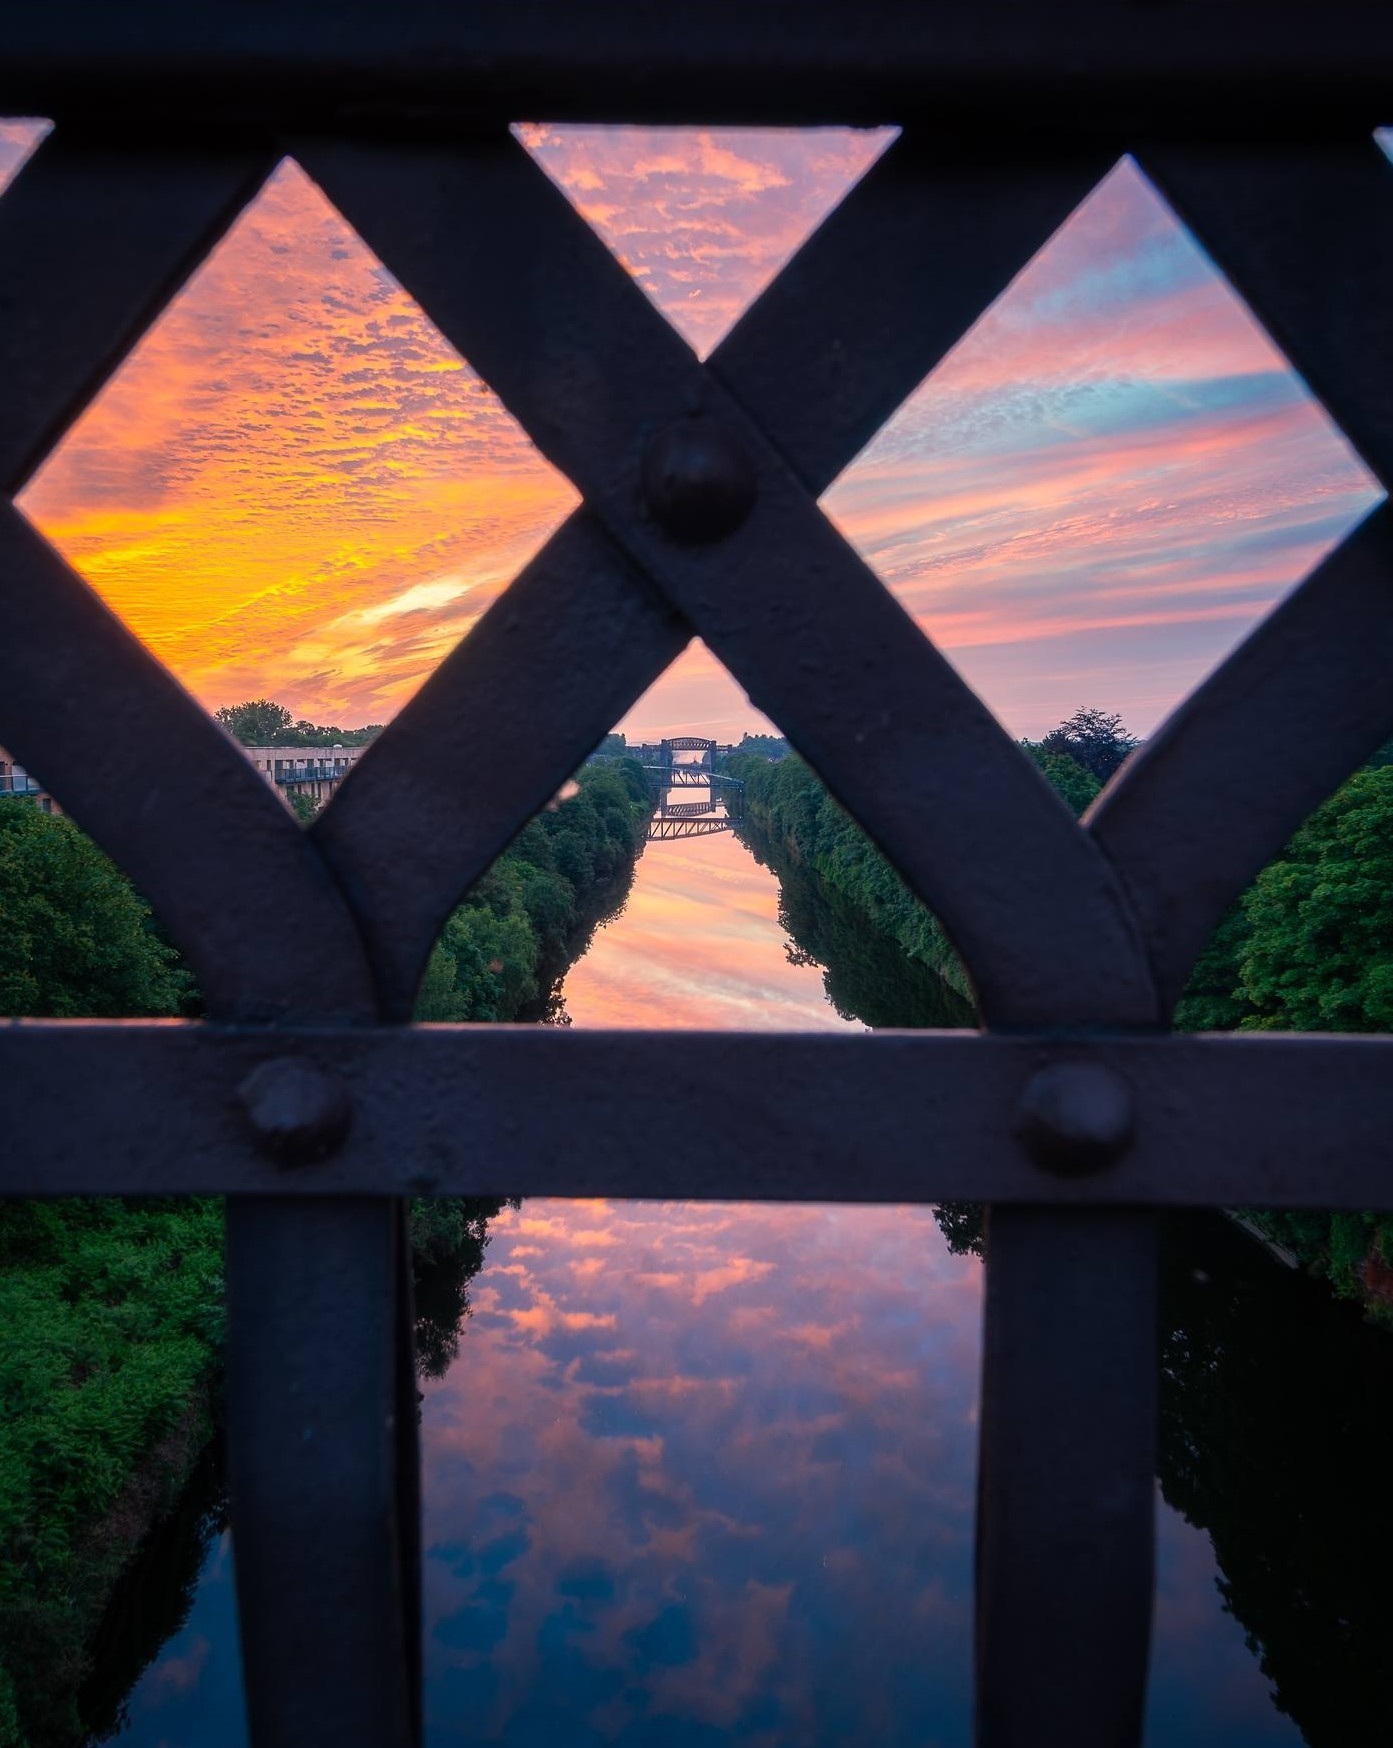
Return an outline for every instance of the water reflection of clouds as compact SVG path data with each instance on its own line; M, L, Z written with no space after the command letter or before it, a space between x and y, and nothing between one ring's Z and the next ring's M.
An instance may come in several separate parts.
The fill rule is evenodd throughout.
M785 953L786 933L778 919L778 886L737 839L725 834L649 845L624 912L599 932L588 954L567 973L565 1003L575 1024L599 1026L729 1029L844 1029L846 1024L826 1001L820 968L790 964Z
M668 1742L862 1740L965 1741L978 1303L977 1265L948 1255L927 1210L546 1205L499 1222L461 1365L429 1392L424 1416L430 1710L445 1738L466 1719L486 1738L528 1743L560 1729L568 1742ZM620 1242L596 1248L598 1229Z

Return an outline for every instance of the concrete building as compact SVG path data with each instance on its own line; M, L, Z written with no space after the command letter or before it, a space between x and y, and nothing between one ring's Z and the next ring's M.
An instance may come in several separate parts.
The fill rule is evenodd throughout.
M242 749L256 770L285 797L295 794L304 795L319 803L331 796L339 783L366 750L365 746L304 747L270 745L246 747Z

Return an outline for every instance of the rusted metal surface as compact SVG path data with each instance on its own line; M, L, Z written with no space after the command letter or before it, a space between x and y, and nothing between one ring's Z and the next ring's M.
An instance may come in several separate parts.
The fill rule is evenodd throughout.
M0 19L0 111L51 115L58 125L0 203L0 482L13 495L287 148L296 154L585 500L365 756L304 834L243 757L12 508L0 506L0 738L136 879L192 962L211 1005L208 1026L0 1026L0 1073L25 1093L0 1105L0 1194L228 1192L230 1448L242 1631L255 1748L407 1746L419 1737L419 1546L409 1282L399 1198L412 1192L989 1201L978 1578L978 1738L985 1748L1136 1743L1144 1689L1151 1583L1155 1207L1179 1203L1359 1207L1392 1203L1393 1040L1169 1039L1170 1009L1213 924L1306 812L1392 728L1393 550L1380 510L1179 710L1077 825L975 697L819 513L816 498L1124 150L1131 146L1386 481L1393 466L1390 172L1367 139L1393 81L1393 12L1348 0L1214 7L1072 0L983 10L915 0L714 0L699 13L609 1L495 0L318 6L57 0ZM988 1033L763 1039L407 1027L417 980L450 907L695 634L709 643L944 920L977 986ZM515 118L891 123L906 131L702 366L505 130ZM722 1134L676 1119L722 1085Z

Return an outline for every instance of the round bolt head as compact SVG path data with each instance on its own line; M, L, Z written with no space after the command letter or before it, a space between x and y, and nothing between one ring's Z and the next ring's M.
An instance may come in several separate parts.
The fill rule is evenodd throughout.
M701 416L681 419L654 433L647 443L642 462L642 486L645 503L654 520L674 540L684 544L709 544L728 537L745 522L755 502L757 490L755 467L736 435L714 419Z
M236 1089L238 1098L261 1150L284 1165L310 1164L328 1157L339 1149L348 1131L352 1112L348 1091L339 1077L321 1066L294 1058L276 1058L256 1066Z
M1106 1168L1123 1155L1133 1140L1135 1129L1135 1102L1131 1087L1117 1072L1100 1062L1068 1061L1051 1064L1036 1071L1026 1083L1019 1105L1019 1134L1039 1165L1061 1175L1085 1175Z

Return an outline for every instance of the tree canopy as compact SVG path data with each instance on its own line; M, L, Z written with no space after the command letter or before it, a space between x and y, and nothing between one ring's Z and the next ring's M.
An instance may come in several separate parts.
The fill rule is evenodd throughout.
M1126 731L1119 715L1088 707L1082 707L1044 737L1039 746L1044 753L1067 755L1092 775L1100 785L1105 784L1139 742Z
M1081 815L1100 791L1102 781L1071 754L1047 749L1044 743L1025 742L1025 749L1076 816Z
M1352 777L1303 824L1279 856L1265 868L1224 918L1193 971L1175 1018L1180 1030L1284 1030L1364 1032L1393 1030L1393 765L1378 760ZM1257 1225L1325 1273L1340 1295L1362 1300L1372 1319L1393 1327L1393 1297L1380 1286L1393 1268L1393 1218L1373 1211L1301 1212L1257 1211L1250 1215Z
M70 820L43 813L27 801L0 799L0 1014L59 1018L175 1015L192 984L173 949L160 939L149 910L124 875Z
M753 754L772 760L778 760L787 756L790 751L789 743L785 737L766 733L754 733L746 731L735 751L742 753Z
M244 746L306 746L363 745L380 733L383 725L376 724L347 729L332 725L319 725L304 719L295 719L288 708L264 698L219 708L214 716L230 734Z

